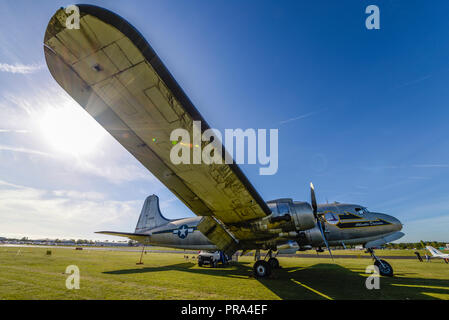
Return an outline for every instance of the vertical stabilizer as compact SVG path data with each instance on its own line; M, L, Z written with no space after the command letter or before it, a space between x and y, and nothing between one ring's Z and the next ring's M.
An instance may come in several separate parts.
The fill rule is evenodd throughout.
M145 230L155 228L166 224L172 220L167 219L163 217L160 211L159 204L159 199L156 195L152 195L147 197L144 203L137 225L134 233L139 233Z

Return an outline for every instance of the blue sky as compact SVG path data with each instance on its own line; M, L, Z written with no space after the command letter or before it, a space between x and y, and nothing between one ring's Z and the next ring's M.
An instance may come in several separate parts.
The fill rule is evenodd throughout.
M400 241L436 240L449 241L449 132L447 124L449 116L447 83L449 79L449 21L446 15L449 3L435 0L430 7L425 1L254 1L87 1L118 13L134 25L150 43L210 125L220 130L227 128L279 128L279 170L275 176L260 176L256 165L243 165L243 170L264 199L291 197L297 200L309 200L308 182L314 181L319 202L336 201L363 204L371 210L395 215L404 223L406 236ZM92 232L99 230L134 231L143 200L149 194L159 194L163 213L171 218L194 215L111 137L77 106L52 78L45 66L42 43L48 21L57 8L71 4L61 1L1 1L0 6L0 229L0 236L102 238ZM380 7L380 30L366 30L365 7L374 3ZM89 146L87 152L71 153L67 149L81 141ZM72 137L78 131L82 140L62 144L53 136Z

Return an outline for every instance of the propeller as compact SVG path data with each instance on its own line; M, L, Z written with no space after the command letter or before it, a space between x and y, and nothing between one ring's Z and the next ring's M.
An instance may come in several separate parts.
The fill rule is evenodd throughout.
M317 205L313 182L310 183L311 193L311 203L313 211L314 216L317 222L317 225L321 233L324 242L326 246L333 261L334 261L334 259L326 237L324 231L323 223L324 225L324 223L319 215L318 216L317 209Z

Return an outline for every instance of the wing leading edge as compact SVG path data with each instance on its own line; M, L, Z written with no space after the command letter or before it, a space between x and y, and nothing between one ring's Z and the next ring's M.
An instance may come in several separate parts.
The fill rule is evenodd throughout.
M269 208L236 164L207 164L175 165L170 162L170 152L172 145L170 138L171 131L177 128L183 128L191 132L193 121L202 121L202 133L209 128L207 124L150 46L137 30L119 16L107 10L92 5L78 5L81 14L80 29L66 29L65 24L67 16L63 9L58 10L50 21L45 34L44 47L46 62L53 77L74 99L151 172L197 215L215 217L226 225L231 225L263 217L271 213ZM236 238L246 238L250 235L236 234Z

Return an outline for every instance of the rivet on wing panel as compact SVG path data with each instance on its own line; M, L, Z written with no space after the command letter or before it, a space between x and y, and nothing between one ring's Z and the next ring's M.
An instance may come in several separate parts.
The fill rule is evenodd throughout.
M97 83L107 78L113 74L118 72L118 70L115 66L105 54L101 49L95 53L88 56L74 64L73 67L82 78L90 85ZM96 65L101 66L100 72L94 68Z

